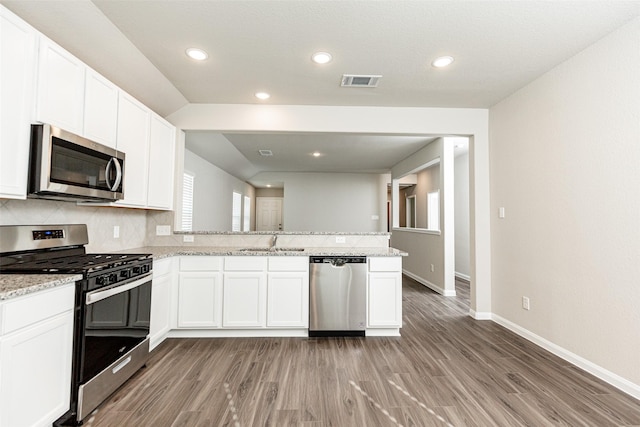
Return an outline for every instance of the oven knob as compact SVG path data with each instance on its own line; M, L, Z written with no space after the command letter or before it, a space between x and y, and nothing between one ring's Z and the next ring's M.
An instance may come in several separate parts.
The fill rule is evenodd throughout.
M105 284L105 278L104 276L100 276L96 278L96 284L100 286L106 285Z
M109 275L109 281L110 283L114 283L118 281L118 275L117 273L113 273Z
M140 267L136 266L134 267L133 268L133 272L135 275L139 275L141 272L141 271Z
M131 274L131 271L127 269L125 269L120 271L120 278L125 279L129 278Z

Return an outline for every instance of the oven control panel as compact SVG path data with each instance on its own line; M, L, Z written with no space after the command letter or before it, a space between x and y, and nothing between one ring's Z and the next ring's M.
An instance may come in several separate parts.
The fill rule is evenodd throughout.
M61 239L64 238L64 230L60 229L53 230L32 230L33 240Z
M132 266L126 266L114 271L106 272L95 277L95 283L96 287L102 287L111 285L119 282L123 282L129 279L148 274L151 270L152 266L151 262Z

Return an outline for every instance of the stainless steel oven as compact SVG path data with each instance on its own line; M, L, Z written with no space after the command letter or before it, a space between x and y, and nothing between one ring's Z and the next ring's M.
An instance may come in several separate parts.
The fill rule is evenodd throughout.
M124 198L123 177L125 166L125 154L108 147L47 124L32 125L28 197L59 200L98 201L114 201Z
M89 278L83 283L79 298L81 305L77 316L81 318L82 327L77 329L76 346L76 359L78 363L75 372L77 384L77 421L82 420L146 362L149 350L150 310L152 280L150 262L133 266L127 265L118 267Z
M148 254L86 254L84 245L88 243L87 225L42 225L38 226L0 226L0 273L59 274L81 274L82 280L76 281L72 378L71 383L70 410L53 425L58 426L80 426L85 418L112 393L147 362L149 350L150 315L152 278L152 256Z

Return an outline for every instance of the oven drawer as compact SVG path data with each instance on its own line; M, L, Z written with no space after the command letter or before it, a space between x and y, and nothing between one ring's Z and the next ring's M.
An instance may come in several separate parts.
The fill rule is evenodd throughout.
M33 324L69 310L73 310L75 294L75 284L64 285L64 286L42 291L24 296L8 302L0 304L0 335L4 335L19 329Z
M139 369L145 364L149 356L149 339L146 339L99 374L86 383L79 386L77 417L78 420L82 420L88 415L110 395L116 390Z

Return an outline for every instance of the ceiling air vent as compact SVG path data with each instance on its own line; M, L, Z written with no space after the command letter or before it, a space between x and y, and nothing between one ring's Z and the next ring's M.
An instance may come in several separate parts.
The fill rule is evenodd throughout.
M341 82L341 86L346 87L377 87L379 81L382 76L380 75L351 75L343 74Z
M267 157L268 156L272 156L273 154L271 150L265 149L260 149L259 152L260 155L263 156Z

